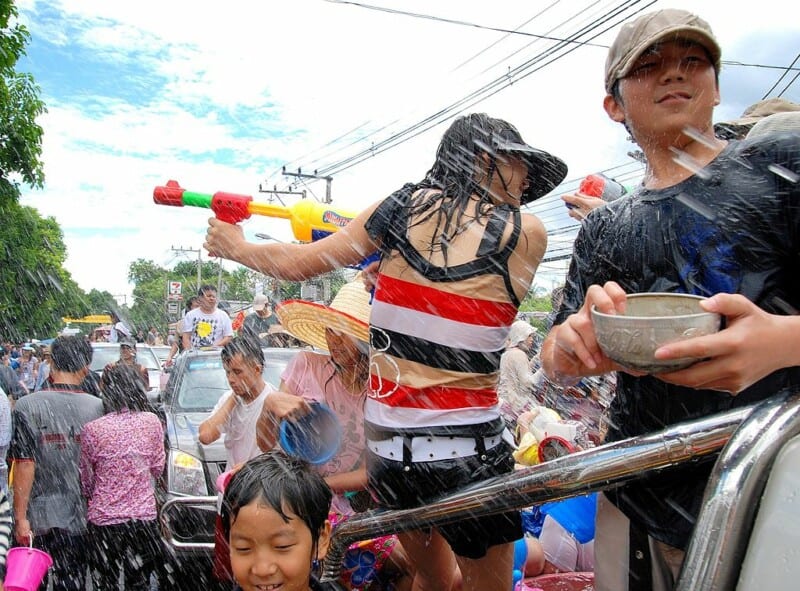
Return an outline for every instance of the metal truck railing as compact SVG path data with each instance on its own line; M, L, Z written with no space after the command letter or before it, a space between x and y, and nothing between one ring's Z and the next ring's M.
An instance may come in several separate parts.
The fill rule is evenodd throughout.
M774 462L784 445L800 433L800 394L774 396L758 406L742 424L725 447L717 460L705 492L703 502L686 555L676 591L691 591L730 590L736 588L743 560L746 554L758 507ZM783 588L797 588L797 581L787 581ZM785 509L791 511L793 506L788 502Z
M677 587L678 591L734 589L754 521L754 512L775 458L786 442L800 434L800 394L779 394L759 404L680 424L658 432L613 443L565 456L476 484L423 507L394 511L372 511L354 516L340 523L334 531L324 565L323 580L337 580L348 547L355 542L389 534L451 523L466 515L488 515L597 491L613 489L627 482L687 461L711 460L721 450L710 479ZM166 540L175 548L213 550L213 543L189 543L176 540L169 525L171 507L182 504L216 507L216 496L203 497L181 497L170 500L161 508L160 517Z
M214 549L214 542L186 542L176 539L174 535L175 528L171 526L171 522L174 518L171 515L172 511L180 505L201 506L212 511L216 511L217 505L217 496L185 496L171 499L163 504L159 512L159 518L162 536L166 542L174 548L184 550L204 550L212 553ZM213 536L213 532L209 533Z
M629 481L683 462L707 458L722 448L740 424L752 411L754 407L746 407L671 427L659 432L615 442L568 455L482 482L424 506L411 509L388 511L372 511L354 516L340 523L334 531L324 566L323 580L333 580L338 577L346 549L355 542L389 534L451 523L466 515L479 516L499 513L512 509L523 509L535 504L617 487Z

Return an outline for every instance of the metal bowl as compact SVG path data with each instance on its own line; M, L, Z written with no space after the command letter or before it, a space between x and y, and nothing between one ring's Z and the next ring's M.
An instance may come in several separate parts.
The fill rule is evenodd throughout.
M625 314L605 314L592 308L591 312L597 341L604 354L626 368L649 373L673 371L685 368L700 360L696 358L682 358L666 360L655 359L654 354L657 349L666 344L715 333L720 330L721 318L719 314L704 311L698 303L706 298L685 294L663 293L628 294Z

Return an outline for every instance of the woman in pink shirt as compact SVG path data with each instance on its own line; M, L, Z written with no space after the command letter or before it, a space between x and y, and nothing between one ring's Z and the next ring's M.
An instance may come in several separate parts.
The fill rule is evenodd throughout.
M92 563L96 578L96 589L116 589L120 572L124 571L126 590L149 590L150 575L155 569L161 557L161 544L158 531L154 481L162 473L165 463L165 453L163 427L158 417L149 411L145 387L135 367L118 363L105 370L102 377L102 396L107 414L85 425L81 432L80 476L83 494L88 500L88 530L95 550Z
M368 331L370 299L360 275L341 288L329 306L301 300L286 300L276 308L276 314L284 329L300 340L314 346L318 351L302 351L296 355L283 372L279 391L271 393L266 400L259 425L259 444L265 452L277 443L278 427L281 420L295 418L307 413L311 402L325 403L336 415L342 428L342 441L337 453L318 468L333 493L330 518L333 525L358 510L369 508L359 506L370 501L364 457L366 447L363 409L369 386ZM348 589L361 591L382 588L390 581L399 589L410 583L410 568L396 536L384 536L351 546L345 558L340 582Z

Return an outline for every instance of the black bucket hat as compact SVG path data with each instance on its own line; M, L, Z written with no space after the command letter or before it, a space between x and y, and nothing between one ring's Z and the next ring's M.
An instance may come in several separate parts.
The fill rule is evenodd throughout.
M529 203L547 194L560 184L567 175L568 167L561 159L549 153L531 146L524 142L519 132L508 123L506 128L498 130L492 133L490 154L494 156L505 154L513 154L526 162L528 169L528 186L521 198L521 205Z

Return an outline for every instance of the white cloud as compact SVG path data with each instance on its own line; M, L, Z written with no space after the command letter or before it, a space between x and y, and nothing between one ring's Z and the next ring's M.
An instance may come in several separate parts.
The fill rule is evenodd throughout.
M200 247L207 213L154 206L152 188L174 177L189 189L208 192L226 190L256 195L260 181L286 186L291 180L274 173L284 162L308 172L369 147L510 72L554 43L317 0L296 0L292 2L212 1L110 2L103 0L64 0L58 3L29 0L17 3L36 43L49 38L61 51L31 61L33 73L42 84L50 112L40 120L45 132L46 189L25 194L23 202L54 216L65 230L69 256L67 266L84 289L106 289L113 293L130 293L126 278L129 263L136 258L151 258L160 264L171 258L170 246ZM556 153L568 162L572 179L627 161L624 130L609 121L602 110L602 72L606 49L586 45L470 108L506 118L519 127L527 141ZM613 1L557 3L550 9L514 0L429 2L373 0L376 5L511 29L543 11L523 30L558 37L566 36L617 3ZM358 210L409 180L418 180L431 165L442 125L335 176L332 186L335 205ZM724 59L744 62L797 53L794 47L777 48L769 55L740 42L744 35L769 40L799 26L775 15L795 13L789 1L767 0L747 17L747 26L727 2L709 0L695 8L711 23L723 47ZM70 82L80 82L80 58L87 55L111 65L107 81L142 97L137 101L122 93L65 90ZM259 231L289 240L288 223L261 219L246 223L248 234ZM564 224L566 217L560 202L553 201L542 210L544 223ZM767 88L748 88L730 99L734 104L755 102ZM753 71L726 66L724 76L748 77ZM74 68L76 81L51 74L59 67ZM88 231L121 228L119 239ZM325 183L315 183L308 188L321 198ZM660 1L654 7L684 7L685 3ZM609 44L614 30L592 41ZM41 18L44 11L59 11L58 18ZM795 86L787 99L800 100Z

